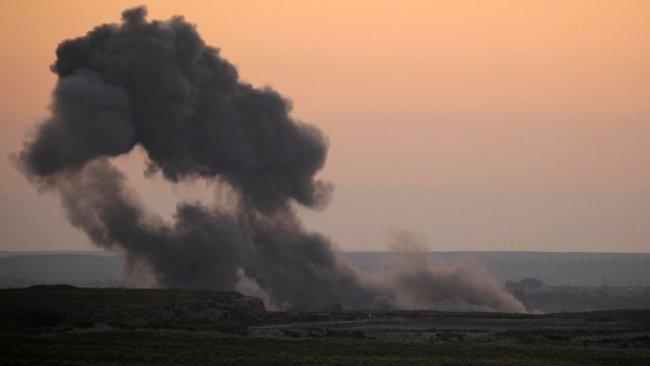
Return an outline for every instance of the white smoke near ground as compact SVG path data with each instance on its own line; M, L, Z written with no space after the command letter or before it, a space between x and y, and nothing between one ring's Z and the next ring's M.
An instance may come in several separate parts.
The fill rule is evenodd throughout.
M394 291L398 303L402 308L419 309L442 309L447 308L454 309L463 308L467 309L486 310L491 309L504 312L526 312L524 305L507 291L491 276L486 267L476 260L471 258L461 258L453 260L446 260L431 258L423 235L402 230L394 233L389 249L399 255L390 256L390 260L373 273L376 280Z

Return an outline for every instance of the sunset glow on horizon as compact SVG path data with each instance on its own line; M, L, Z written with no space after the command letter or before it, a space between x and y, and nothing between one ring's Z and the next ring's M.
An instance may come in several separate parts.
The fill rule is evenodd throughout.
M301 212L308 226L331 236L345 250L384 250L387 232L400 228L425 233L432 250L644 251L650 251L650 8L649 1L512 1L365 1L308 2L304 1L188 1L142 1L149 8L148 20L166 19L178 14L195 24L203 39L237 67L241 78L256 86L268 85L293 102L293 117L317 125L330 140L327 163L320 176L336 185L333 201L323 212ZM90 2L65 0L54 2L28 1L2 3L1 33L3 48L0 94L4 103L0 111L0 166L2 250L92 249L86 238L69 227L52 197L38 196L6 157L20 149L25 138L46 115L56 77L48 70L59 42L82 35L98 24L119 22L121 10L141 4L133 1ZM198 187L156 188L142 177L143 162L136 157L121 162L131 181L150 204L165 211Z

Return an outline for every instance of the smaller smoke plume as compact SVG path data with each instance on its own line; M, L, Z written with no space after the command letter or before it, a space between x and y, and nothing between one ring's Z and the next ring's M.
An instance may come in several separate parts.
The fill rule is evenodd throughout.
M479 262L471 259L464 259L453 261L437 261L433 262L429 256L423 236L405 231L396 232L389 249L399 254L389 265L375 274L379 281L392 288L401 307L418 309L436 307L436 304L449 302L506 312L525 312L526 310L522 303L500 285Z

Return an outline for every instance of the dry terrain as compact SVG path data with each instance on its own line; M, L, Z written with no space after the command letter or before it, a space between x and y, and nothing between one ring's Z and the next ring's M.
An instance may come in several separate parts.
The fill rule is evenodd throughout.
M67 286L38 286L33 288L0 290L0 365L138 365L185 364L189 365L270 364L295 365L383 364L444 365L650 365L650 310L623 310L599 312L551 314L544 315L418 311L346 311L309 313L265 311L259 300L234 293L187 290L84 289Z

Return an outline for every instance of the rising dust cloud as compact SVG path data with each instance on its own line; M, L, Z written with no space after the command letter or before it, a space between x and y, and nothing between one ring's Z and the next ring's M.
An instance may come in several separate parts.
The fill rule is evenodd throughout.
M291 205L324 208L332 191L331 185L313 178L326 161L327 141L318 128L291 118L289 101L270 88L257 88L240 80L236 68L219 54L219 50L205 44L193 25L178 16L166 21L147 21L145 7L124 10L121 24L99 25L84 36L62 42L56 50L57 59L50 68L59 77L54 91L50 115L14 159L19 168L39 190L58 192L71 225L85 232L95 245L105 249L123 251L130 263L147 268L159 286L233 290L244 280L263 290L268 306L281 309L318 310L336 303L346 309L383 308L433 308L438 301L450 300L501 311L524 312L523 306L488 276L486 270L477 263L445 263L432 266L409 248L402 263L369 274L353 268L325 236L305 230ZM179 203L171 224L145 209L123 175L109 160L139 147L147 154L147 175L159 174L172 183L202 179L229 186L236 201L235 205ZM402 241L411 246L406 235Z

